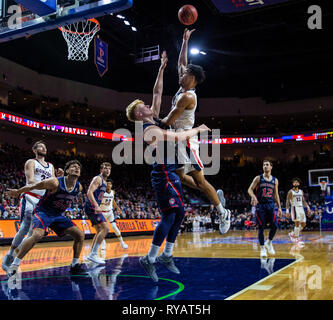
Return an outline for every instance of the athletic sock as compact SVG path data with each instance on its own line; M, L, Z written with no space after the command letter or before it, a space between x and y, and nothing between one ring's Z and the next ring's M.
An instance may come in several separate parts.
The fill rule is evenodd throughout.
M8 251L7 255L13 256L15 249L14 249L11 247L10 246L9 253Z
M161 246L157 246L153 244L152 244L148 253L148 259L150 263L154 263L158 254L160 247Z
M216 206L216 208L220 216L221 215L223 219L225 214L225 209L223 207L221 203L218 203L220 204Z
M168 257L172 256L173 251L174 243L168 242L166 242L165 247L163 253L164 255Z
M118 238L122 245L124 244L124 242L122 236L119 236Z
M18 266L20 265L21 261L22 260L17 257L16 256L12 264Z
M298 238L299 237L300 229L299 227L295 227L294 230L294 235Z
M79 259L77 258L73 258L72 263L71 267L72 265L72 267L79 263Z
M91 250L91 254L93 255L97 255L99 246L101 245L99 244L97 244L96 241L92 249Z

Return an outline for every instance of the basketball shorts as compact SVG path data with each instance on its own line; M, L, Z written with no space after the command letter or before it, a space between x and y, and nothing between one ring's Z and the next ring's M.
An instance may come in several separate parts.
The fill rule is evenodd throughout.
M31 220L33 213L33 212L42 196L30 192L28 193L23 193L20 198L20 221L22 224L22 221L27 219Z
M85 208L85 212L91 222L93 226L101 223L106 222L106 220L105 216L101 213L95 214L95 212L92 208L86 207Z
M256 218L256 222L258 226L262 226L265 227L267 223L271 224L269 225L276 224L277 227L277 214L274 209L274 205L270 204L258 204L256 207L256 213L255 211Z
M179 208L183 209L182 186L179 178L177 174L173 173L168 173L168 179L161 179L158 183L156 180L152 180L152 185L155 192L155 195L160 211L163 212L167 211L173 208Z
M115 222L114 213L113 215L113 210L109 210L111 211L103 211L102 215L103 214L105 218L105 219L109 221L110 223Z
M52 229L59 237L63 236L65 230L74 226L76 225L67 217L63 216L52 216L40 210L36 210L32 220L32 223L33 229L38 228L46 230L48 228Z
M297 221L305 223L306 221L306 217L305 212L303 207L298 207L292 206L291 209L291 215L292 221Z
M183 142L179 142L177 146L178 146L177 151L178 157L179 169L184 169L184 173L186 174L187 173L195 170L200 171L204 169L204 167L200 158L199 153L199 147L198 136L195 136Z

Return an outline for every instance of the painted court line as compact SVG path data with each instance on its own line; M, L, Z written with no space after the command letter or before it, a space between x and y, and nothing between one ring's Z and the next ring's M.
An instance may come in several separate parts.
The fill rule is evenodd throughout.
M249 290L256 290L255 287L259 285L259 284L276 275L283 270L284 270L290 267L294 264L299 262L303 260L303 258L300 258L284 267L278 270L264 278L247 287L240 291L226 298L225 300L231 300L240 295L244 293Z

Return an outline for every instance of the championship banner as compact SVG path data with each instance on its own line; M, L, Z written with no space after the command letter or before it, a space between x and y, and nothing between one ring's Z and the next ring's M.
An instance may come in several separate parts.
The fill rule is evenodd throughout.
M122 233L153 232L160 220L158 219L117 219L116 222L119 229ZM0 220L0 238L13 238L16 234L20 227L20 220ZM95 234L95 230L92 226L90 220L72 220L75 225L83 231L85 235ZM52 237L57 236L55 232L48 228L47 229L48 234L47 237ZM109 222L107 222L111 234L115 233L114 232Z
M108 44L97 37L95 37L94 44L94 62L97 68L98 72L101 78L107 71L108 69Z
M221 13L231 13L247 11L264 7L275 4L289 2L292 0L212 0L213 3L219 11Z
M324 210L321 221L321 229L324 230L329 231L333 230L333 196L325 196L325 205Z

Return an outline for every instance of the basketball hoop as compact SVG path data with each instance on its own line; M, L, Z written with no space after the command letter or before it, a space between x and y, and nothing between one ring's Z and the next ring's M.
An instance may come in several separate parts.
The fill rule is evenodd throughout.
M320 181L320 186L322 191L325 192L327 187L327 182L325 181Z
M100 23L96 19L92 18L92 19L85 20L66 25L58 28L61 31L64 38L67 43L68 47L68 60L84 61L88 60L88 53L89 45L91 41L95 35L100 29Z

